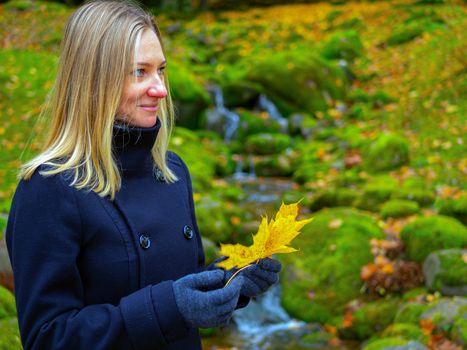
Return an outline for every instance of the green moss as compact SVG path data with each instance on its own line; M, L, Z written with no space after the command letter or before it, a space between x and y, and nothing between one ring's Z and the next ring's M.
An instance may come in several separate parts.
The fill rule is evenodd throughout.
M365 168L373 172L388 171L409 163L409 145L406 139L394 134L382 134L365 149L363 153Z
M387 201L390 197L395 188L395 184L391 181L385 182L379 182L371 182L367 184L363 187L363 191L360 195L355 201L354 205L358 208L370 211L379 211L380 206Z
M171 93L176 107L177 115L177 123L178 125L190 128L199 128L201 124L201 120L200 116L202 111L208 106L211 100L208 94L204 89L202 84L196 76L185 67L182 63L171 60L169 69L167 73L169 77Z
M435 290L443 292L445 291L445 287L458 287L460 292L462 286L467 286L467 265L463 258L465 251L458 249L451 249L447 250L433 252L439 260L439 271L432 271L427 264L428 262L428 258L424 266L430 270L425 272L425 274L436 273L429 281L430 285L428 286L430 290Z
M443 216L432 216L430 217L422 217L404 226L400 234L401 238L404 243L407 256L414 261L421 262L432 252L436 250L454 248L463 248L467 243L467 228L455 219Z
M348 61L352 61L363 54L363 45L357 32L353 30L348 31L333 33L330 38L327 40L322 49L322 56L328 59L344 59Z
M465 193L458 198L454 199L453 198L443 199L440 198L436 200L435 206L437 209L439 214L453 217L459 220L465 225L467 225L467 195Z
M281 127L279 123L275 120L271 118L264 118L262 115L253 113L249 111L242 109L237 110L240 120L236 134L236 139L242 142L244 142L248 136L255 134L266 133L276 133L280 131Z
M201 197L201 199L196 202L196 207L197 221L201 234L214 242L225 242L229 240L233 229L226 216L224 210L224 202L219 198L211 194L206 194Z
M378 350L383 349L387 347L394 346L404 345L408 343L408 341L397 337L393 337L389 338L379 339L371 342L365 346L362 350Z
M343 312L345 304L349 301L359 296L361 287L360 272L362 266L373 260L369 244L370 238L381 238L385 236L372 217L356 210L348 208L334 208L322 210L314 215L314 220L304 227L303 231L294 241L294 246L301 248L298 253L285 255L281 258L289 268L284 270L281 281L283 289L283 305L292 316L307 321L314 321L322 323L329 322L336 315Z
M398 310L395 316L394 322L397 323L404 323L404 324L408 323L418 325L420 316L428 309L428 305L414 302L410 302L401 306Z
M291 145L291 140L290 136L284 134L274 133L260 133L248 137L245 144L245 148L249 153L258 154L274 154L279 153L287 148Z
M419 212L420 210L418 203L412 201L404 200L390 200L382 205L381 210L381 215L384 220L390 217L397 218L415 214Z
M15 300L13 294L8 290L2 286L0 284L0 319L8 317L11 317L16 316L16 311Z
M22 350L21 342L19 333L18 322L16 318L5 318L0 320L0 350Z
M358 195L356 191L350 189L342 188L332 189L326 190L320 193L313 197L309 208L313 211L317 211L323 208L329 207L350 206L354 202Z
M251 58L249 66L248 79L261 85L270 99L275 103L283 115L288 115L292 112L305 112L312 113L316 111L324 111L328 109L328 103L324 95L325 91L332 99L344 100L348 83L343 72L338 66L316 55L316 51L306 45L298 48L281 52L266 52ZM282 107L280 101L290 104L289 108Z
M248 108L252 108L256 103L258 99L260 94L262 93L261 85L246 81L236 81L234 82L225 82L222 84L222 88L224 100L224 105L228 108L236 107L240 106Z
M404 301L408 301L417 298L418 296L422 296L428 294L428 293L427 289L423 287L421 287L417 288L411 289L404 293L402 297L402 298Z
M421 206L428 206L432 204L435 200L435 196L433 192L429 190L421 188L409 187L403 187L405 188L396 189L391 196L392 199L397 199L408 200L416 202Z
M451 329L450 336L451 339L455 342L462 346L467 346L467 317L466 318L465 315L457 317Z
M339 329L339 336L345 339L355 339L362 340L370 338L374 334L379 333L382 331L393 322L397 310L398 302L397 300L382 300L374 302L368 303L364 305L355 312L353 314L352 323L350 327Z
M260 158L256 158L254 164L255 174L262 177L275 176L283 177L292 175L293 171L291 158L283 153L278 155L264 156Z
M426 344L428 341L428 337L424 335L420 327L414 324L408 323L395 323L390 325L382 332L381 337L396 337L408 340L414 340L419 341Z

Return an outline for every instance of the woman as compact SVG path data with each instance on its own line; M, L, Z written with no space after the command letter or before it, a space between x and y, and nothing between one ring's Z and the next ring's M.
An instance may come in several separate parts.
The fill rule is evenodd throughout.
M248 269L224 288L225 282L234 272L204 267L204 256L195 216L190 178L187 167L177 155L167 151L173 116L165 69L166 62L159 31L152 17L133 3L113 1L98 1L85 4L72 15L66 26L57 76L49 103L50 127L43 151L23 166L19 175L21 179L13 200L6 233L7 243L14 274L16 299L21 337L24 349L201 349L197 327L215 327L227 324L235 308L246 306L249 298L260 294L277 281L280 263L269 258Z

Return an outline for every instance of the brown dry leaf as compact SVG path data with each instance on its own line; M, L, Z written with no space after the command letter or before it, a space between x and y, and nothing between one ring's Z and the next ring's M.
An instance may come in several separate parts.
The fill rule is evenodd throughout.
M240 244L221 244L221 254L229 258L218 263L217 266L227 269L243 267L260 259L272 256L273 254L284 253L291 253L296 251L296 249L288 246L293 239L300 234L300 230L313 219L295 221L298 214L298 202L288 205L282 204L274 219L272 219L269 223L267 217L263 218L258 230L257 234L253 236L253 245L247 247Z

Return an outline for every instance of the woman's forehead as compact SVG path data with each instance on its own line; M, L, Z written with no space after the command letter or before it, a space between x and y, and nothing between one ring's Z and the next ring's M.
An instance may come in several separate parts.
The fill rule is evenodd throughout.
M136 44L135 49L135 61L132 63L136 64L147 65L160 64L165 61L165 57L159 39L153 30L145 29Z

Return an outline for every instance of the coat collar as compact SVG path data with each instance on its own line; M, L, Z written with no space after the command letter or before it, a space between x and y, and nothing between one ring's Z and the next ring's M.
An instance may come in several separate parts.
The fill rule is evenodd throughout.
M113 151L118 165L122 171L129 170L152 169L154 164L152 160L151 151L153 146L156 141L158 133L161 127L161 122L159 117L153 127L145 128L135 127L123 124L115 123L113 127Z

